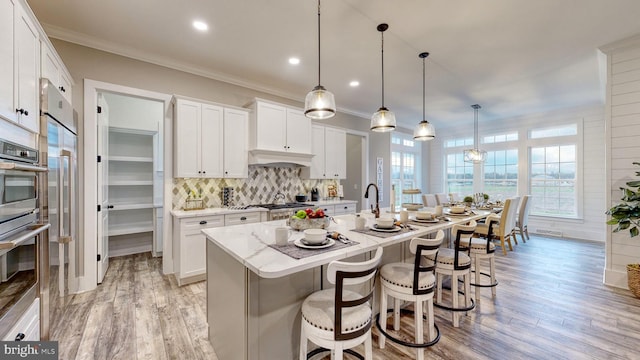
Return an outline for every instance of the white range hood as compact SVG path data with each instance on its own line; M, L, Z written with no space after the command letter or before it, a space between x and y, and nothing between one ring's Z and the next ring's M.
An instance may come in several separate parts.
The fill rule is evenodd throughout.
M249 159L248 161L249 165L259 165L273 167L286 167L307 166L311 166L311 160L314 155L312 154L288 152L255 149L249 151Z

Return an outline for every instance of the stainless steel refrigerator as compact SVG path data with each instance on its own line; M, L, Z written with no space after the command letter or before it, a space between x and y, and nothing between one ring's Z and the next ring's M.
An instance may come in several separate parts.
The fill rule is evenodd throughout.
M41 79L41 102L40 141L41 165L48 168L47 176L41 176L40 193L42 221L51 223L48 239L43 257L48 266L42 266L44 270L41 281L42 320L49 322L41 327L43 338L49 338L49 327L54 327L64 307L64 295L70 291L74 292L77 286L77 279L83 273L83 245L78 240L78 183L77 160L77 120L71 105L62 95L59 89L46 79Z

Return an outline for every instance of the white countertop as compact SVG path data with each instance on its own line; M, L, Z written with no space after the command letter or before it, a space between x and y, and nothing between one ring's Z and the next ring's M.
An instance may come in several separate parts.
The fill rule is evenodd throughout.
M452 226L452 224L485 217L490 212L486 211L477 211L478 215L465 218L451 218L452 221L427 227L412 226L417 230L411 231L401 231L397 235L385 238L349 231L355 228L355 214L334 216L336 223L332 222L327 231L337 231L359 244L300 259L295 259L267 246L275 243L275 227L286 226L286 220L279 220L267 222L214 228L202 230L207 238L256 274L264 278L278 278L308 269L327 264L332 261L346 258L374 250L379 246L387 246L405 241L417 236L428 234ZM367 220L366 227L375 224L373 214L367 213L360 214ZM293 241L302 238L303 232L295 232L289 241Z
M306 201L303 203L310 204L311 204L315 206L328 205L333 205L350 204L354 204L358 202L355 200L343 200L339 199L337 200L328 200L310 201Z
M253 212L265 212L269 210L262 208L252 208L236 210L225 208L207 208L200 210L176 210L178 209L171 210L171 214L176 218L187 218L203 216L220 215L233 214Z

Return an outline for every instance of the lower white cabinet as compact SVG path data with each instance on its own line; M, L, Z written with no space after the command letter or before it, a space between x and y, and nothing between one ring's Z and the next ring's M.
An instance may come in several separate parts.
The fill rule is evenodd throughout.
M14 341L18 339L22 341L40 341L40 299L36 298L26 311L20 318L11 330L10 330L2 341Z
M338 215L351 214L356 213L356 203L348 203L344 204L338 204L334 205L335 210L334 211L334 215Z
M206 237L202 234L201 230L211 228L226 226L261 222L261 212L256 211L254 212L248 212L219 215L200 216L187 218L178 218L174 217L173 232L174 230L174 268L176 280L180 286L190 283L206 279Z

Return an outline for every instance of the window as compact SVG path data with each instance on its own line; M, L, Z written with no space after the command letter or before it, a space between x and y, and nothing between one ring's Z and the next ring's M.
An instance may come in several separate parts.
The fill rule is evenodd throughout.
M553 137L577 135L577 124L566 125L562 126L531 130L530 135L530 139L536 139Z
M506 150L488 151L486 160L484 164L484 192L490 196L490 199L503 200L509 197L517 196L518 166L518 149L510 149Z
M447 148L457 147L464 146L473 146L473 138L461 138L457 139L452 139L445 141L445 143L444 147Z
M448 193L465 194L473 194L473 164L464 162L464 155L462 151L454 153L450 153L446 155L446 188Z
M576 171L577 167L576 156L576 145L559 145L535 147L530 148L530 184L533 200L531 214L567 217L577 217L577 210Z
M516 132L510 132L512 133L500 134L496 135L484 136L482 140L482 143L488 144L493 143L498 143L510 141L517 141L518 139L518 133Z
M407 134L397 133L392 135L391 170L391 184L395 186L395 205L400 207L403 202L415 202L411 195L403 195L402 191L406 189L413 189L420 188L420 171L419 167L421 156L421 144L413 141L412 136Z

